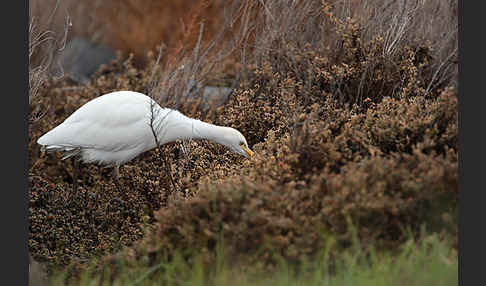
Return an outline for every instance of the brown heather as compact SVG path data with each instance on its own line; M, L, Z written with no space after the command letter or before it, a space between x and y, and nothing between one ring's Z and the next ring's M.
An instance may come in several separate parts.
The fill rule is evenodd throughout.
M35 142L40 135L61 122L79 106L98 95L114 90L127 89L146 92L155 58L151 53L147 58L147 67L135 67L131 58L118 60L100 70L87 87L70 86L67 82L47 82L40 94L50 108L43 119L33 123L29 131L30 180L30 251L38 259L48 259L56 264L81 263L92 257L122 251L101 261L109 264L112 258L153 263L160 257L171 257L175 252L201 255L208 264L214 261L218 243L224 243L234 261L271 267L279 255L296 262L311 258L325 245L327 236L335 237L338 243L333 251L348 246L351 240L350 222L354 225L364 247L394 248L404 240L408 231L418 235L421 225L457 240L458 162L458 106L455 56L445 57L455 46L447 48L438 39L420 40L406 33L391 49L385 33L370 34L369 25L387 26L371 16L359 18L353 16L360 7L369 12L371 8L356 1L346 14L341 6L311 1L294 1L299 9L267 0L265 9L258 10L251 39L257 44L249 55L245 78L225 103L207 113L195 102L188 102L180 108L187 115L218 124L235 127L244 134L255 155L251 160L243 158L218 145L203 141L183 142L187 150L184 154L177 143L141 155L121 168L122 183L128 191L120 194L111 182L110 171L92 165L82 166L83 181L77 194L71 193L72 162L59 161L60 155L41 154ZM161 153L166 153L177 186L174 190L165 171ZM280 23L274 27L265 22L265 18L281 10ZM277 33L300 24L304 33ZM439 0L436 11L448 11ZM410 25L420 25L419 16Z

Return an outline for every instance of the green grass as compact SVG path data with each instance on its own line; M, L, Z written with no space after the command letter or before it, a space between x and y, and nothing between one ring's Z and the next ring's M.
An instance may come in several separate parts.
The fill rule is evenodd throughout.
M353 285L366 286L379 286L383 285L406 286L425 285L430 286L437 285L444 286L458 284L458 265L457 252L446 242L440 240L437 235L427 235L418 242L411 239L402 245L398 252L379 252L371 250L364 253L355 240L355 246L343 252L336 253L336 259L330 259L329 251L324 248L314 261L303 264L299 271L293 266L284 261L277 264L273 271L263 271L256 267L248 267L244 270L230 265L229 261L224 255L221 248L218 254L215 263L205 268L197 258L191 267L177 254L170 262L164 261L150 267L141 265L123 266L123 270L114 275L114 281L110 281L110 270L105 268L104 276L100 273L92 275L92 268L88 267L82 274L80 279L75 285L192 285L229 285L233 286L260 285L332 285L349 286ZM68 272L64 271L53 276L51 285L62 285Z

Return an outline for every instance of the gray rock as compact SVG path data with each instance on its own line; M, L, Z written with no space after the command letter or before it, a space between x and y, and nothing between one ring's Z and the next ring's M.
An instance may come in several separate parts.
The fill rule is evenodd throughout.
M226 100L231 93L233 89L228 87L207 86L205 86L203 90L203 97L206 99L211 102L217 102L221 104Z
M109 64L111 60L115 59L116 55L114 50L107 46L93 43L82 37L74 37L71 41L67 43L65 48L59 57L59 63L63 70L64 75L76 82L85 85L89 83L90 78L102 64Z

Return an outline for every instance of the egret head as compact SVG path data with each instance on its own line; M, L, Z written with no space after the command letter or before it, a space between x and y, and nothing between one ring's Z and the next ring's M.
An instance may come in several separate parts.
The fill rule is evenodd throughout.
M247 142L244 136L237 130L233 128L229 127L224 127L223 132L220 143L228 147L234 152L246 157L252 157L254 152L249 149Z

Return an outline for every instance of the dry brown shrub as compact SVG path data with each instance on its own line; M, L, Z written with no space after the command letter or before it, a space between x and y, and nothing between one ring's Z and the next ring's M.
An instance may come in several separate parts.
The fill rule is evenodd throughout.
M282 76L292 76L308 90L316 80L320 82L319 90L331 93L342 102L361 104L367 98L377 102L384 96L398 97L403 95L426 94L442 89L451 84L456 85L457 77L457 18L456 1L394 1L375 1L266 1L264 9L260 9L255 25L254 40L254 49L248 57L260 67L269 63L274 72L278 72Z
M387 153L391 151L396 152L405 152L410 153L415 145L422 141L421 148L429 152L433 150L438 153L443 153L449 148L453 148L457 153L458 149L458 119L457 115L458 103L458 99L453 90L446 90L437 98L433 100L428 100L420 96L411 98L407 100L408 104L404 104L404 100L397 100L389 98L385 98L382 103L368 109L366 120L363 127L363 132L369 132L370 139L374 145L379 146L381 151Z
M79 194L70 194L71 164L59 161L57 156L39 154L35 140L43 133L58 124L83 103L102 93L119 89L127 89L144 92L150 87L155 54L149 55L147 68L136 67L131 60L119 60L100 70L88 87L74 88L64 83L54 84L42 94L51 101L52 107L36 129L31 131L29 150L31 159L30 248L38 257L47 257L59 263L117 250L140 239L144 230L144 238L126 251L129 258L147 259L183 251L200 253L211 263L217 243L222 236L231 255L247 262L272 264L277 254L297 262L316 253L329 233L338 238L339 246L345 247L351 239L347 219L355 223L363 245L396 246L404 239L406 229L417 230L424 222L435 221L438 230L445 229L457 236L457 227L442 219L444 213L455 218L458 192L458 127L454 45L442 49L436 45L446 44L435 37L428 43L414 38L409 28L391 49L385 36L390 23L400 26L391 7L400 1L387 1L388 22L367 22L383 29L371 30L365 21L376 21L380 14L372 14L356 19L360 7L375 11L358 0L347 8L336 2L332 6L310 1L277 2L266 1L261 7L248 46L246 79L223 106L209 116L193 105L181 105L181 111L196 118L237 128L246 136L255 154L251 161L234 154L223 147L204 141L184 143L189 152L183 152L178 144L161 147L172 169L178 191L174 193L157 150L148 152L121 167L122 182L131 191L119 195L106 172L94 166L83 166L84 175ZM454 13L435 1L443 15ZM271 19L278 11L284 12L282 17ZM413 25L422 24L415 15Z
M168 207L157 212L157 228L137 247L143 254L148 246L153 255L162 255L188 249L204 254L209 261L214 258L215 243L223 236L231 256L264 264L273 260L275 254L297 261L315 253L322 244L326 233L337 235L342 246L351 240L346 217L357 224L359 236L365 244L393 246L404 239L406 228L416 232L422 224L433 220L440 221L443 213L455 214L458 193L457 160L457 100L454 71L436 81L436 71L446 65L454 69L453 57L445 61L440 60L429 43L419 42L408 28L393 45L380 34L368 35L367 41L363 41L363 23L352 17L335 16L340 12L335 6L324 5L322 14L316 13L311 4L291 14L295 5L305 5L300 2L287 3L268 1L261 13L266 18L260 22L263 32L255 34L255 42L260 43L254 51L257 68L248 74L249 82L235 92L225 107L216 117L215 122L235 126L243 130L257 154L251 161L238 164L220 163L200 179L193 199L176 198L168 200ZM317 34L309 44L303 34L295 33L294 19ZM318 32L330 31L327 25L334 25L334 37L323 39ZM284 16L272 23L269 19L280 8ZM416 13L417 9L408 6L396 12ZM391 16L391 25L405 25Z
M361 120L355 119L355 115L348 114L348 121L354 124L344 123L336 136L317 119L318 124L309 124L306 131L275 137L273 130L269 131L264 141L253 146L258 155L251 161L236 166L220 165L200 179L197 192L192 199L173 198L168 200L168 206L156 213L157 224L155 230L138 245L139 255L145 255L148 248L152 256L172 254L176 251L193 251L204 256L209 264L214 258L217 243L222 237L230 257L237 261L249 263L272 264L279 255L296 262L311 257L324 244L326 235L337 236L341 246L347 245L351 239L347 221L349 217L357 226L358 234L364 245L393 247L406 237L406 228L418 233L421 224L434 220L439 221L438 231L444 228L441 218L444 213L454 215L457 205L458 190L457 153L454 148L444 145L442 154L433 153L426 147L431 141L426 138L415 143L410 153L381 152L365 132L357 132L367 121L367 115ZM435 110L432 103L427 111ZM403 101L403 105L414 105Z

